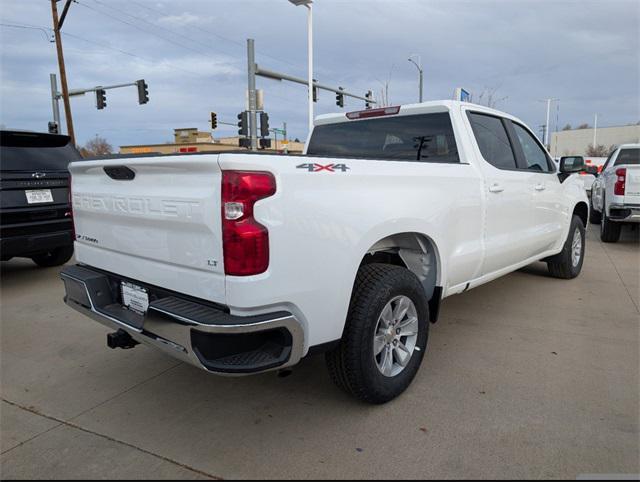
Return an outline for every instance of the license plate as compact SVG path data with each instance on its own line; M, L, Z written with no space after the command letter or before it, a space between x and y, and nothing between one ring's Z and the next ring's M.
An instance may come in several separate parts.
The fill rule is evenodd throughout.
M139 314L144 315L148 309L149 303L149 298L146 289L127 282L122 282L121 286L123 306Z
M41 190L26 190L25 193L27 199L27 203L30 204L46 203L53 202L53 197L50 189L45 189Z

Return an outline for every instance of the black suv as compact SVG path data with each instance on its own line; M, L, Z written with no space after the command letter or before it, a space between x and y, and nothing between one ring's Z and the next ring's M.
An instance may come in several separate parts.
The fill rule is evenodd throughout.
M30 257L38 266L47 267L62 265L73 255L73 225L69 194L70 177L67 167L69 162L81 159L81 155L71 143L69 136L43 133L12 131L0 131L0 258L4 261L14 257Z

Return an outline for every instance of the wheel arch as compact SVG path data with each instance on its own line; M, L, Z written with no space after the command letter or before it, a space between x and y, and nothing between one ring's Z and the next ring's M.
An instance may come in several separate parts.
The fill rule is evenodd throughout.
M573 210L572 215L577 215L583 222L583 224L586 228L588 224L589 212L589 208L586 202L580 201L575 205Z
M414 232L403 232L385 236L371 245L362 257L359 267L373 263L385 263L404 267L414 273L420 281L424 289L426 298L429 302L429 315L431 323L437 321L442 293L442 265L439 248L433 238L422 233Z

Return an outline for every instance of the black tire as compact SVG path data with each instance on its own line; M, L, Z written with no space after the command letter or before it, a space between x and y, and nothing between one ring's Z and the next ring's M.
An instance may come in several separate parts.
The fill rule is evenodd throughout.
M63 246L48 252L41 253L30 258L40 267L53 267L62 265L69 261L73 255L73 246Z
M609 243L613 243L618 242L621 234L621 223L613 222L610 220L606 214L606 208L604 208L602 214L602 220L600 226L600 237L602 242ZM606 205L603 199L603 206L607 206Z
M601 213L594 208L593 203L593 190L592 193L590 200L589 222L592 224L600 224L602 219L602 213Z
M584 261L585 249L585 227L581 218L577 215L573 215L568 235L562 250L559 254L552 257L547 260L548 269L552 277L563 279L573 279L579 275ZM576 230L580 237L580 244L581 248L578 262L574 264L573 251L573 243L576 235Z
M405 268L383 264L369 264L360 268L355 283L343 336L339 345L326 354L326 363L332 379L344 391L364 402L375 404L385 403L395 398L405 391L412 381L420 366L427 346L429 325L428 304L422 284L414 274ZM374 352L374 337L379 318L387 303L401 295L408 297L414 303L418 320L418 331L415 349L404 369L393 377L384 376L378 368Z

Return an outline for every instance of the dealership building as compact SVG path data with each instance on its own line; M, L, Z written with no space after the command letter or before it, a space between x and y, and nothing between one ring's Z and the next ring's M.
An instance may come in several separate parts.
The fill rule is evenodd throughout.
M585 155L589 146L594 143L594 135L595 133L596 145L604 145L608 147L628 143L640 143L640 125L628 125L621 126L597 128L594 133L594 128L565 130L552 133L550 147L550 153L555 157L559 157L569 155Z

